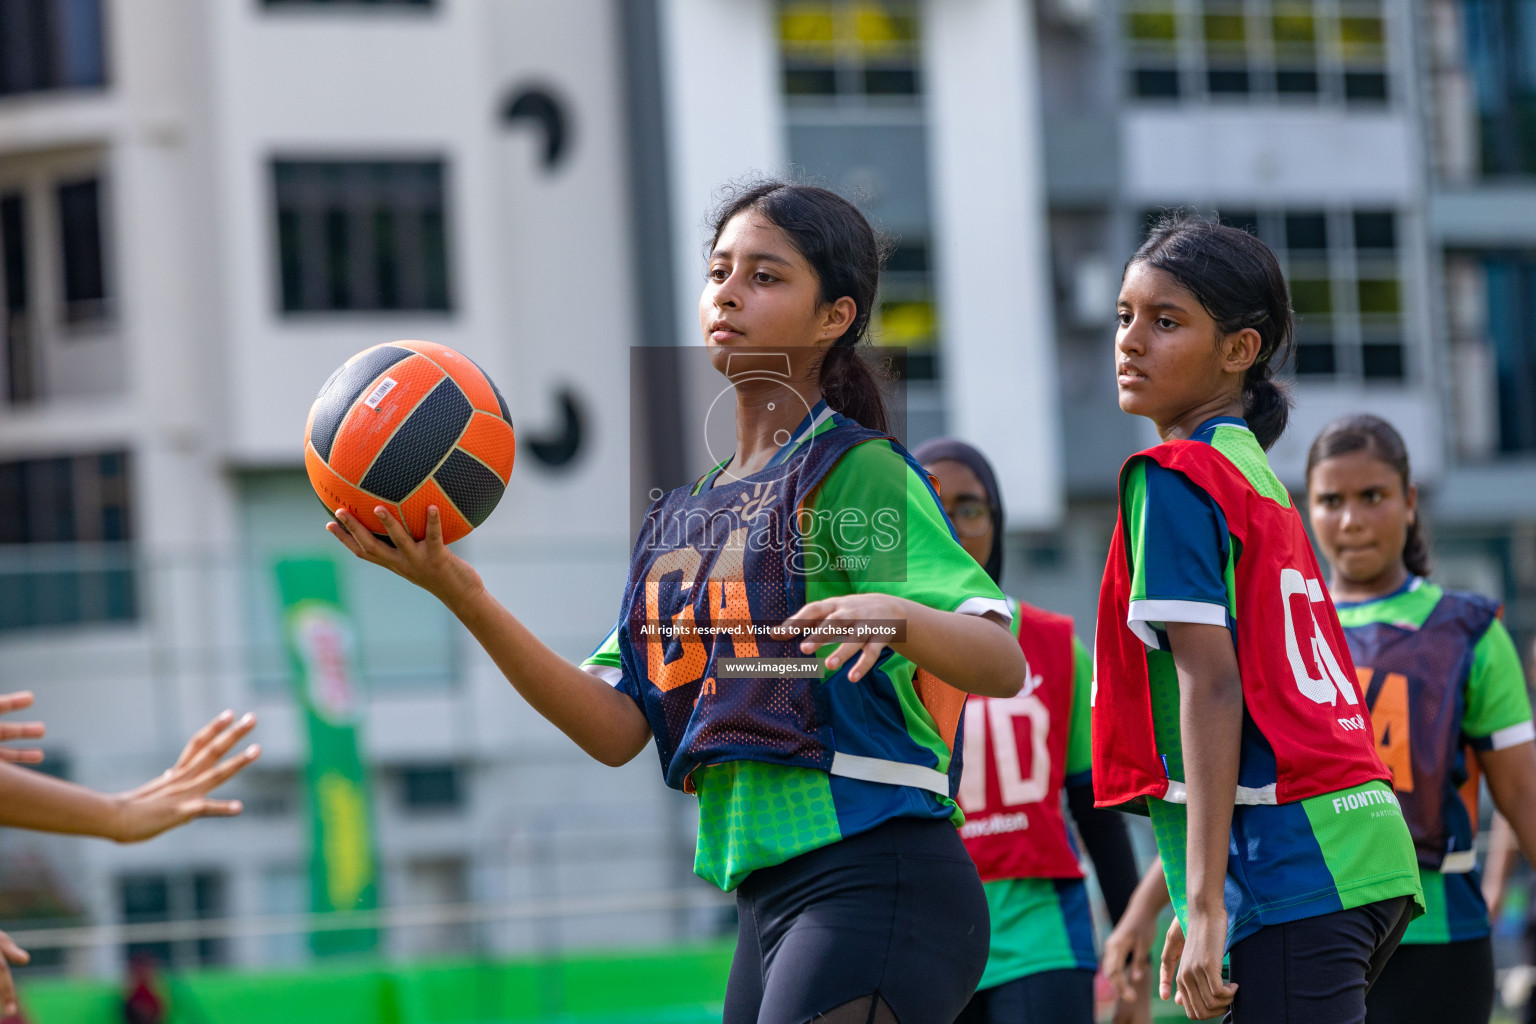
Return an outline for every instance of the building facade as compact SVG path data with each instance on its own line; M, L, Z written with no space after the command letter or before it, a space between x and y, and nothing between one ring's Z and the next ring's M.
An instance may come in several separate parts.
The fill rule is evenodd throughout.
M695 346L704 216L725 183L805 162L841 186L863 184L902 241L883 317L893 338L933 353L935 296L956 310L942 374L928 361L910 404L915 425L957 422L982 435L1016 427L1021 396L1041 437L1054 430L1054 367L1033 91L1033 24L1020 4L836 5L803 13L764 0L546 3L477 0L133 0L0 2L0 227L5 315L0 391L0 681L36 690L52 771L109 790L158 773L194 727L226 706L258 711L264 759L230 788L247 812L133 847L7 833L0 911L6 927L239 918L229 935L144 945L176 965L302 962L305 938L253 920L302 912L307 904L302 722L292 707L272 561L291 552L331 551L356 623L386 906L507 907L506 919L389 929L387 951L403 955L712 937L728 925L728 903L691 876L692 801L661 786L649 752L618 772L593 764L523 705L452 619L425 594L340 555L301 471L301 423L320 383L353 352L392 338L424 337L470 353L503 387L521 438L515 481L497 514L463 546L497 594L562 655L581 658L610 628L628 558L634 480L656 453L631 431L631 406L668 407L630 367L644 347ZM1009 496L1021 524L1050 525L1061 515L1057 444L1018 447ZM985 296L1009 288L1030 294L1027 343L999 346ZM137 947L96 942L46 954L52 964L107 972ZM674 424L671 464L691 471L701 445ZM795 74L818 83L830 67L855 93L786 87ZM876 149L852 162L834 143L861 130ZM967 99L979 89L996 95L1004 131ZM973 133L984 141L947 161L931 159ZM987 234L1031 241L1000 254Z
M1220 0L1127 0L1114 4L1040 2L1041 81L1069 510L1064 531L1019 539L1023 591L1042 600L1076 601L1077 615L1090 614L1096 591L1082 582L1096 573L1112 511L1113 467L1150 434L1115 411L1108 349L1119 270L1152 218L1169 209L1191 208L1256 231L1278 254L1290 282L1298 324L1292 425L1270 455L1284 482L1299 494L1308 444L1329 418L1364 410L1392 421L1408 442L1444 582L1501 597L1508 622L1528 655L1536 626L1535 489L1528 421L1533 411L1531 344L1520 325L1530 217L1523 123L1533 69L1522 41L1535 7L1515 0L1399 4L1344 0L1275 4Z
M1191 206L1256 231L1282 256L1299 318L1295 417L1273 460L1295 492L1310 439L1331 416L1362 409L1388 417L1409 440L1447 581L1504 597L1517 636L1536 634L1536 352L1523 312L1536 298L1536 148L1525 136L1533 76L1520 47L1536 6L1519 0L1295 0L566 0L0 0L0 688L36 690L53 770L99 788L122 788L163 769L195 726L226 706L257 710L265 756L234 788L248 811L139 846L0 835L0 926L273 916L305 909L304 737L289 696L272 560L288 552L334 551L357 623L386 905L509 907L505 919L390 929L386 948L399 955L683 940L721 933L730 906L691 875L692 801L661 786L649 752L617 772L591 762L523 705L469 638L433 600L380 570L341 558L301 470L302 421L317 388L350 354L390 338L428 338L473 355L505 391L522 444L503 506L462 548L501 599L561 654L579 659L605 635L617 607L641 481L695 472L709 444L647 349L694 348L706 217L722 186L765 171L817 179L855 198L893 243L876 338L908 349L902 408L909 442L950 431L978 443L997 461L1009 511L1008 590L1091 622L1122 458L1154 438L1115 406L1111 350L1119 269L1160 210ZM308 958L303 936L236 929L231 937L162 944L153 951L180 965L293 963ZM129 950L96 943L49 955L78 970L110 971Z
M0 438L0 680L36 691L54 770L100 789L124 789L163 770L193 728L226 706L257 711L264 759L230 789L247 802L240 820L201 823L141 847L6 835L7 858L29 866L16 883L50 894L43 904L18 891L7 927L35 927L41 917L96 923L283 915L307 910L308 835L301 785L305 740L289 695L272 560L290 552L338 552L301 470L302 423L317 388L351 353L392 338L429 338L472 354L502 386L522 434L518 489L467 547L493 588L562 654L583 656L610 627L627 556L627 352L636 340L622 30L614 5L447 2L334 3L54 0L1 4L0 215L4 238L5 356ZM702 900L705 931L714 930L710 894L690 879L689 801L660 787L649 757L614 772L589 761L524 706L440 606L387 573L338 557L369 693L363 739L371 762L386 905L518 904L681 891L661 912L570 915L390 930L387 947L396 954L644 941L695 934L688 902ZM161 944L154 949L177 964L289 962L307 957L304 935L241 932L225 939ZM108 970L130 950L97 944L65 955L79 969Z

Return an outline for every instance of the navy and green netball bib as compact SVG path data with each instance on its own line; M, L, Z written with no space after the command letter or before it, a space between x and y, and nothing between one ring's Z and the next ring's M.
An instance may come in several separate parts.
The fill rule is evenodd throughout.
M1394 786L1414 840L1420 865L1449 872L1470 870L1474 862L1472 819L1457 790L1469 778L1462 724L1475 645L1497 617L1498 605L1476 595L1445 592L1423 623L1372 621L1346 627L1346 637L1371 709L1380 754L1394 774Z
M1368 703L1378 752L1393 774L1393 787L1413 836L1428 912L1409 927L1404 944L1431 944L1479 939L1490 932L1474 850L1478 777L1477 762L1467 752L1506 749L1536 739L1519 655L1497 615L1498 604L1479 595L1450 591L1415 576L1398 592L1375 600L1339 605L1339 614Z
M721 480L719 468L697 486L676 489L659 499L648 512L633 551L617 639L625 675L641 681L640 704L652 727L665 778L672 787L691 791L691 773L700 766L750 760L919 787L949 796L948 773L895 756L888 759L837 753L833 727L835 712L826 682L819 678L725 677L719 669L721 658L801 659L797 638L780 639L767 631L804 605L809 556L800 519L806 500L842 456L857 445L888 436L834 414L822 404L796 433L804 442L790 441L766 468L741 479ZM850 738L862 724L847 722ZM829 417L833 427L818 430Z

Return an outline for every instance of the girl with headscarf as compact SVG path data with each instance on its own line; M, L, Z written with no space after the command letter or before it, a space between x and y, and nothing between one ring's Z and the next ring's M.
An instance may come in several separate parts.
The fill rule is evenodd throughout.
M981 876L991 915L991 945L986 971L960 1021L981 1024L1027 1021L1089 1022L1094 1019L1093 983L1096 961L1092 916L1079 853L1062 814L1062 794L1097 870L1111 919L1119 919L1138 877L1122 816L1094 808L1088 723L1092 672L1091 656L1074 634L1072 620L1009 598L1014 632L1030 666L1023 690L1013 698L968 697L966 707L960 803L967 819L960 832ZM1000 584L1003 546L1003 505L992 467L978 449L957 440L936 438L913 452L932 478L962 547Z

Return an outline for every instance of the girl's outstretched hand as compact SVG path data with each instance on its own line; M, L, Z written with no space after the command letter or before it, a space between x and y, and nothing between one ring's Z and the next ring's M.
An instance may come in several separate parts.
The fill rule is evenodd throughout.
M779 636L803 635L799 650L806 654L814 653L819 647L842 640L825 661L826 668L835 672L852 657L858 655L847 676L850 682L857 682L875 665L883 649L893 642L894 636L859 632L859 627L892 626L905 619L905 603L899 598L879 592L839 596L807 603L777 627Z
M261 748L254 743L238 754L225 758L230 749L255 727L255 716L248 713L236 721L233 712L224 711L193 735L172 767L149 783L116 797L115 824L108 835L119 842L139 842L200 817L239 815L242 809L241 801L210 799L208 794L258 758Z
M417 542L398 519L381 506L373 510L395 547L390 547L377 538L371 530L345 509L335 510L336 522L326 524L326 529L358 557L389 569L433 594L451 608L462 599L483 589L481 578L469 564L449 550L443 540L439 511L435 505L428 507L426 537Z
M7 1018L15 1017L20 1012L15 983L10 970L10 965L25 965L30 962L30 954L19 947L7 933L0 931L0 1014Z
M44 723L34 722L0 722L0 742L25 739L39 739L45 735ZM36 764L43 760L44 755L42 749L21 747L0 747L0 760L24 764ZM34 698L30 690L0 695L0 715L24 709L32 705Z

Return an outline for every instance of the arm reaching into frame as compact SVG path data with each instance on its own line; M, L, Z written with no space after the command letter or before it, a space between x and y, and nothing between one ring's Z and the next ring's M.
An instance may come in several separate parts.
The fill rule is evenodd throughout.
M142 841L200 817L225 817L237 815L243 810L240 801L213 799L208 794L258 758L261 748L253 744L235 756L225 757L229 750L255 727L255 716L248 714L237 721L228 710L200 729L188 742L174 765L152 781L122 794L108 794L6 763L0 763L0 825L46 832L95 836L126 843Z
M39 739L45 735L45 725L40 722L0 722L0 742ZM32 747L0 747L0 761L28 764L40 763L45 753L40 749ZM32 706L34 696L29 690L0 695L0 716Z
M613 687L561 657L538 638L486 590L477 572L443 543L440 514L436 506L429 506L425 540L415 541L396 518L380 507L374 511L394 545L383 544L349 512L338 508L327 530L356 556L390 570L436 596L472 634L522 698L596 760L613 767L631 761L652 739L650 724L634 702Z
M236 721L233 712L225 711L193 734L173 766L147 784L122 794L108 794L17 766L11 762L34 763L42 759L41 751L8 750L0 759L0 825L46 832L96 836L124 843L143 841L200 817L225 817L237 815L242 811L241 801L213 799L208 794L260 757L260 747L253 744L234 756L225 756L257 723L250 713ZM7 934L0 931L0 1013L9 1018L20 1012L10 966L28 964L31 956ZM0 739L42 737L42 723L23 723L0 729ZM31 705L31 693L0 695L0 713ZM10 756L35 752L35 757Z

